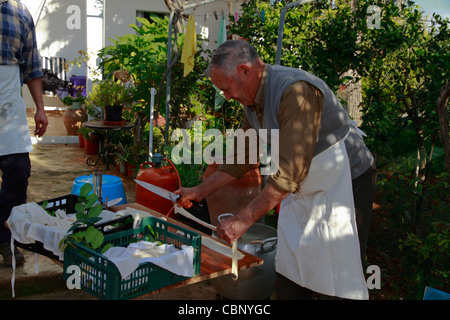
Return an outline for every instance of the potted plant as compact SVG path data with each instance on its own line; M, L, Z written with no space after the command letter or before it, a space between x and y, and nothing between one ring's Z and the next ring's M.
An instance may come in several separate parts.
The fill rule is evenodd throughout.
M123 123L122 112L123 106L132 102L132 98L133 96L130 90L118 82L105 80L101 80L93 84L92 89L88 97L88 104L102 108L104 116L103 121L110 124L119 124Z
M69 96L64 97L62 101L64 105L66 105L71 109L78 110L82 109L82 105L86 102L86 98L82 95L82 91L84 87L85 86L77 86L75 90L76 91L76 95L75 97Z
M80 127L82 122L86 121L87 118L85 110L83 110L81 106L85 101L86 98L81 95L81 91L80 89L79 94L76 98L69 96L63 98L62 102L68 107L66 111L64 111L63 116L64 126L66 127L67 135L74 136L78 135L78 130Z
M84 136L88 134L84 132L89 129L82 127L79 128L78 129L79 145L82 148L86 147L84 145Z
M64 105L68 106L67 110L63 114L63 119L66 130L68 135L77 135L79 127L82 122L86 121L87 118L85 110L82 109L82 104L85 104L86 98L81 94L82 88L81 86L78 86L76 92L77 97L68 96L64 97L62 101Z
M130 155L128 150L120 141L115 147L116 151L115 155L116 155L115 161L120 172L121 173L126 176L127 174L127 163L128 165Z
M88 128L82 127L79 130L79 132L83 137L85 153L88 155L94 155L98 153L99 149L99 138L96 132Z

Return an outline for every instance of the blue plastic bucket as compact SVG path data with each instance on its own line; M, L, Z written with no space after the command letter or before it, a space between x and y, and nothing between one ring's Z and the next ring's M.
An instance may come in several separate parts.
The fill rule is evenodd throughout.
M109 202L115 199L122 198L122 200L116 204L127 204L126 196L123 185L122 181L118 176L108 175L102 174L102 201L106 201L107 197ZM93 185L93 175L85 175L75 178L73 184L71 194L79 195L82 186L87 183Z

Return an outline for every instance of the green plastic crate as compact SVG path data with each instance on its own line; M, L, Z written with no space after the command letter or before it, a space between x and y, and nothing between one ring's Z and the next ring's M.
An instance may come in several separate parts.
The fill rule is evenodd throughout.
M68 245L64 252L64 268L63 277L66 281L74 272L67 273L67 268L72 265L78 266L81 271L80 285L82 289L100 299L107 300L124 300L131 299L189 278L180 276L149 262L140 264L138 268L126 279L122 279L119 271L115 265L105 256L88 248L81 244L72 242L74 246ZM176 248L180 249L182 245L192 246L194 250L194 276L200 275L201 237L198 233L157 218L149 217L144 218L139 228L119 232L105 236L104 244L111 243L115 246L121 246L125 247L134 242L145 241L154 241L149 226L156 234L156 239L166 244L173 244Z

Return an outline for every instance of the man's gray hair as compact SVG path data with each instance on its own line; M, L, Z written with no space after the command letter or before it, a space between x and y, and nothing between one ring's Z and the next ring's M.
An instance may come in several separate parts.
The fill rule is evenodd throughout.
M259 57L254 47L246 41L242 40L229 40L220 45L215 51L212 57L206 72L209 77L211 68L222 68L226 75L230 75L234 73L239 65L249 62L253 64Z

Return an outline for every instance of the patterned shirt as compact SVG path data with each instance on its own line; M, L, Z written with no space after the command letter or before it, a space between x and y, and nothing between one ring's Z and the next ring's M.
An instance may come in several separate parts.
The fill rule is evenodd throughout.
M20 75L21 83L25 83L35 78L42 77L41 62L40 56L38 51L34 23L32 17L26 7L22 4L14 0L0 1L0 65L11 65L16 64L20 66Z

